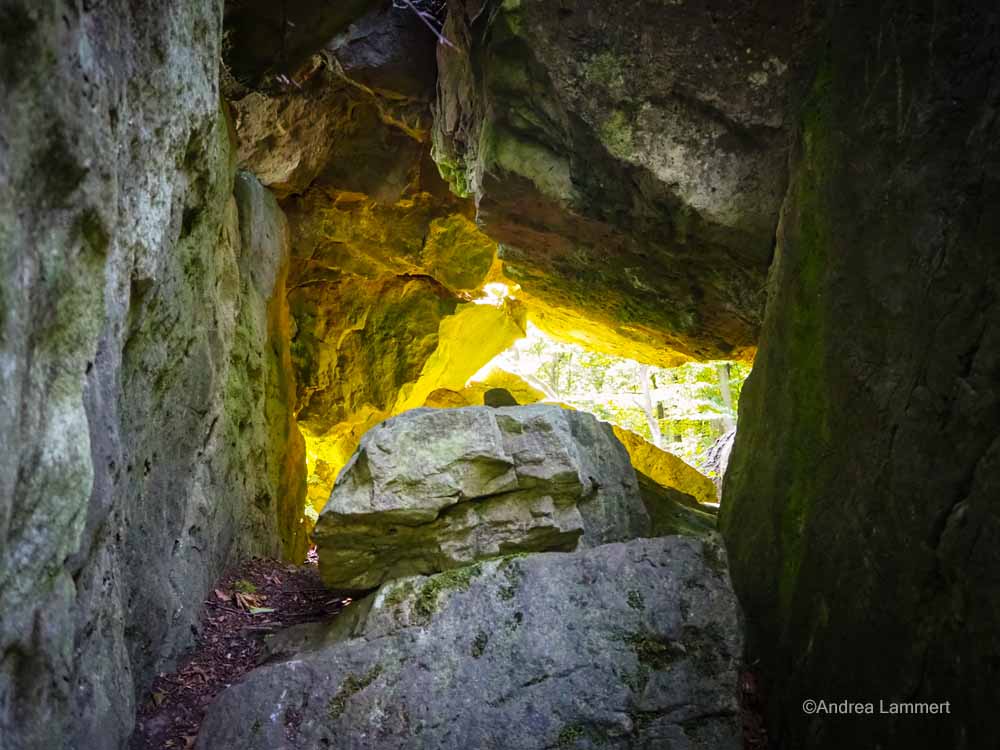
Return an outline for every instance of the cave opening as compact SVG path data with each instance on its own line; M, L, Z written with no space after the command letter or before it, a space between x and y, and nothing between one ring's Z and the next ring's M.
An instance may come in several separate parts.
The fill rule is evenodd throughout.
M335 746L373 738L373 747L508 748L689 746L698 748L995 747L999 684L1000 253L1000 139L997 14L991 3L797 2L599 0L190 0L184 3L5 0L0 17L0 661L0 744L14 748L279 748ZM212 659L190 661L192 644L212 645Z

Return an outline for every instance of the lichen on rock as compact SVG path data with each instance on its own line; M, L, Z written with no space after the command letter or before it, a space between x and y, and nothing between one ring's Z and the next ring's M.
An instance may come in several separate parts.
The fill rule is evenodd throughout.
M432 573L513 552L564 550L649 535L649 521L628 456L609 428L587 413L570 411L551 405L495 408L421 409L406 412L372 428L343 470L321 514L314 534L319 552L321 573L328 586L344 590L367 590L400 576Z
M428 577L413 577L390 584L359 603L350 629L336 625L281 662L262 667L222 694L208 711L196 747L294 748L350 737L374 748L402 748L418 743L441 748L502 747L533 749L571 747L582 737L619 750L671 741L698 750L731 750L741 746L736 676L743 649L738 606L726 577L707 568L700 540L680 536L609 544L569 553L543 553L489 561ZM262 717L259 733L252 732L252 717ZM630 605L640 597L645 608Z

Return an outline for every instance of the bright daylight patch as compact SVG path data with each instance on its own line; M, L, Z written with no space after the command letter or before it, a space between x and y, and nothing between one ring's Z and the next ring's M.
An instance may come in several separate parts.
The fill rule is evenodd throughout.
M546 401L563 403L641 435L661 449L671 452L714 479L716 470L709 459L710 448L716 441L736 426L738 403L743 384L750 371L750 364L724 361L703 363L693 362L675 368L665 369L588 350L576 345L557 342L547 336L535 325L528 323L527 336L493 359L470 379L469 384L483 381L498 368L517 375L544 395ZM498 291L486 289L488 298L499 297ZM491 284L486 287L503 287L502 294L508 292L503 284Z

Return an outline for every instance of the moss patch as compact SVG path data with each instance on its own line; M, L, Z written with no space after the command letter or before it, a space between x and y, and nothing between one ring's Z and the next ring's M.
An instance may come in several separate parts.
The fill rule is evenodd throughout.
M523 571L517 561L517 557L523 556L523 555L507 557L501 564L499 569L505 576L507 583L498 590L497 595L500 600L505 601L511 601L515 597L523 576Z
M454 591L468 591L473 579L480 575L482 571L482 564L476 564L471 566L451 570L431 577L418 593L414 605L414 612L422 618L429 619L437 611L440 597L443 593Z
M484 631L480 630L475 637L472 644L471 653L474 658L480 658L484 652L489 641L489 636Z
M616 109L602 124L599 131L601 140L611 153L615 156L622 159L627 159L633 154L633 133L629 118L625 113Z
M572 747L579 740L585 736L585 727L577 723L572 723L565 726L561 729L557 737L556 743L557 747L562 748Z
M662 671L669 668L672 664L686 655L685 649L679 645L665 639L645 633L637 633L625 637L625 641L633 650L641 666L654 671Z
M347 676L340 688L328 704L328 715L331 720L337 720L343 713L351 697L365 689L382 674L382 665L376 665L361 677L351 674Z

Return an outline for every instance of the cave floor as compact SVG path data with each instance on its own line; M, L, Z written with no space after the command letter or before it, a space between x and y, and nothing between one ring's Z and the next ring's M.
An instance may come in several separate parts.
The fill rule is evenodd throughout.
M220 578L204 603L199 632L194 648L180 659L176 671L158 675L149 694L139 707L136 726L130 744L130 750L186 750L193 748L206 709L217 695L267 659L264 637L290 626L330 619L352 602L325 588L319 577L316 556L313 550L306 565L296 566L269 559L253 558L231 569ZM764 701L754 671L746 669L741 673L740 690L744 750L768 750L768 739L763 717Z
M239 680L267 657L263 637L289 626L327 619L341 611L349 602L324 587L320 580L313 551L306 565L296 566L268 559L251 559L228 571L217 583L205 602L195 647L179 661L177 671L158 675L149 694L139 708L136 727L130 745L130 750L182 750L193 747L205 710L218 693Z

